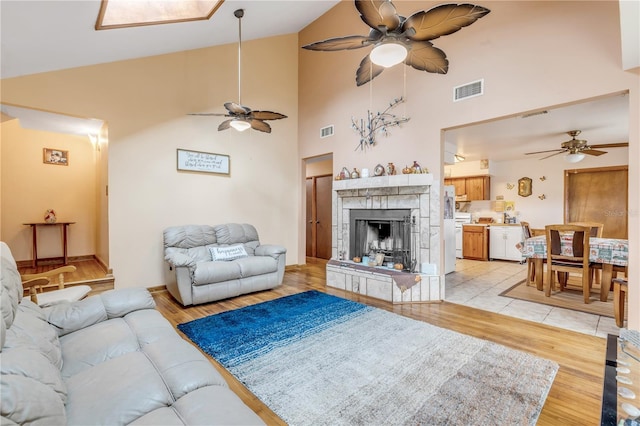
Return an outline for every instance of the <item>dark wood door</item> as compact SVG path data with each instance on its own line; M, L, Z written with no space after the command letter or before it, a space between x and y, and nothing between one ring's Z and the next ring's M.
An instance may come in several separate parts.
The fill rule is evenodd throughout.
M603 238L615 238L628 239L627 223L628 215L628 166L623 166L602 168L565 170L565 223L574 222L596 222L604 224L603 233Z
M307 211L306 224L306 256L324 259L330 259L331 255L331 237L332 217L331 213L332 199L332 185L333 177L329 175L306 178L306 207Z

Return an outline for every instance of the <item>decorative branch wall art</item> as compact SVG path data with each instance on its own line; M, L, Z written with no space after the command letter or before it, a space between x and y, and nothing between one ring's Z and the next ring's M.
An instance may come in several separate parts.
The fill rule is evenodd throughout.
M384 111L375 114L369 110L367 112L367 118L358 121L352 117L352 128L359 134L360 138L356 150L359 148L363 150L376 144L376 134L380 133L387 137L389 134L389 128L399 126L411 119L408 117L400 117L389 112L399 104L405 102L404 96L399 98L394 99Z

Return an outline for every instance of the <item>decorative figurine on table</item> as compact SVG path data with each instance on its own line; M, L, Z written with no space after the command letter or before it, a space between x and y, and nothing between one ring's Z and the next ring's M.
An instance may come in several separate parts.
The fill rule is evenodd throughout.
M414 161L412 168L411 166L412 171L413 172L411 173L418 174L422 173L422 169L418 162L416 161Z
M56 222L56 215L53 209L48 209L45 214L44 219L45 222L47 223L51 223L51 224Z

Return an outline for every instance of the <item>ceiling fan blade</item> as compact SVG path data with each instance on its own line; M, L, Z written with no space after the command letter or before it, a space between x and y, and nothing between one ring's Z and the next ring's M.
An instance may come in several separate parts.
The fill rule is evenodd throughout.
M270 125L261 120L257 119L251 119L250 122L251 126L253 129L267 133L271 133L271 129Z
M590 149L586 149L579 151L582 153L595 156L599 156L608 153L605 151L596 150Z
M372 80L377 76L381 74L385 68L382 66L373 63L370 59L369 55L366 55L361 62L358 69L356 73L356 80L357 86L361 86Z
M539 160L543 160L557 155L561 154L568 151L563 150L559 151L561 152L557 152L553 154L540 158Z
M417 41L410 45L405 62L408 65L418 70L434 73L445 74L448 72L448 67L449 63L444 52L441 50L435 47L428 41Z
M563 149L555 149L553 150L549 150L533 152L525 153L524 155L538 154L542 153L555 152L562 152L566 151Z
M252 118L259 120L275 120L280 119L287 118L287 116L276 112L268 111L253 111L251 115Z
M411 29L415 30L415 34L408 33L408 38L417 41L432 40L436 38L457 32L462 28L472 24L477 20L490 12L490 10L483 7L470 4L447 4L435 7L427 11L421 11L414 14L407 18L403 24L402 32Z
M338 37L308 44L301 48L317 51L328 51L351 50L360 48L371 45L376 41L366 36L352 35L350 36Z
M362 0L358 1L355 1L356 8L360 14L363 21L373 29L379 29L380 26L385 27L388 31L392 31L396 29L400 26L400 18L397 13L396 9L392 2L387 0Z
M589 145L590 148L610 148L623 147L627 147L629 146L628 142L625 142L621 143L601 144Z
M231 114L236 115L246 115L251 113L251 109L247 107L238 104L234 102L225 102L224 106Z
M220 113L189 113L186 115L199 116L229 116L228 114Z
M218 131L220 131L225 130L230 128L230 124L233 120L234 119L230 119L222 122L218 127Z

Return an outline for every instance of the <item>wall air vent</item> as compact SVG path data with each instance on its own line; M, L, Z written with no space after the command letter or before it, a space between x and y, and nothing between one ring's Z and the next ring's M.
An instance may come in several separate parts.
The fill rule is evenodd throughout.
M454 102L473 97L483 95L484 85L484 80L483 79L468 83L460 86L454 87L453 94L453 98Z
M330 125L320 129L320 138L324 138L329 137L334 135L334 125Z

